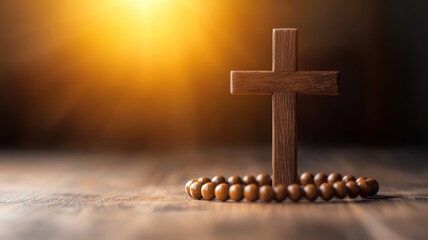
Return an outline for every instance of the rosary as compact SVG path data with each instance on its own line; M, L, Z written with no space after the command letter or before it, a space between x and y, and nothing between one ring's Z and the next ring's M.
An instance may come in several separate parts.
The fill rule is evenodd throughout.
M191 197L198 200L211 200L215 199L222 201L232 200L238 202L244 199L250 202L260 200L267 203L273 201L282 202L288 197L291 201L296 202L300 201L303 197L312 202L319 197L327 202L334 197L341 199L348 197L352 199L359 196L364 198L376 195L379 190L379 183L373 178L360 177L357 179L351 175L344 175L343 177L338 173L332 173L328 176L322 172L315 175L309 172L301 173L299 183L293 183L287 186L280 184L273 187L271 176L265 173L260 174L255 177L251 175L247 175L242 178L236 175L230 176L227 180L222 176L216 176L211 179L205 177L189 180L185 186L185 192Z
M264 202L269 202L273 200L280 202L288 198L292 201L297 202L304 197L310 201L314 201L319 197L327 201L335 197L342 199L346 197L353 198L360 196L364 198L376 195L379 189L379 183L373 178L360 177L356 179L351 175L342 176L338 173L332 173L328 176L323 173L314 174L307 172L297 177L297 95L339 95L339 71L297 71L297 29L291 28L273 29L272 71L231 71L230 90L232 94L257 95L272 95L272 162L273 174L259 174L256 178L248 174L242 178L238 176L231 176L227 180L222 176L216 176L211 179L204 177L187 181L185 188L186 193L194 199L216 200L225 201L229 199L237 202L242 200L255 201L259 199Z

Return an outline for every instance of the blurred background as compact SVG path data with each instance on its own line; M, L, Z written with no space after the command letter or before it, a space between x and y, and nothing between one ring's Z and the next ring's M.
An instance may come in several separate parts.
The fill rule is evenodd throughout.
M272 28L294 27L299 29L299 70L337 70L341 72L341 93L340 97L324 96L299 96L298 101L299 143L312 146L335 145L383 146L426 146L428 142L428 43L428 1L371 0L281 1L216 0L209 1L187 0L39 0L0 0L0 149L13 149L117 150L122 151L161 150L226 146L268 146L271 141L271 100L269 96L231 96L229 92L229 70L271 70Z

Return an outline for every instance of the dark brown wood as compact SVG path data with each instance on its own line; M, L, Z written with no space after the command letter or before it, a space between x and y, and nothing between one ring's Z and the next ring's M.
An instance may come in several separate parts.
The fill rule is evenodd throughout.
M242 95L246 94L257 95L271 95L275 92L293 92L304 95L339 95L339 72L335 71L310 71L288 72L256 71L231 71L231 93L234 95Z
M297 119L297 94L293 91L287 92L274 92L272 96L272 157L273 185L281 184L288 185L297 181ZM272 70L275 72L293 72L297 71L297 29L274 29L273 34L273 55Z
M400 149L396 147L390 150L370 148L302 148L299 157L300 170L314 172L323 171L328 173L332 171L376 178L381 186L377 197L370 199L350 199L326 201L319 199L314 203L303 201L293 205L288 197L284 202L265 204L260 202L250 203L244 200L239 203L214 201L194 200L184 192L184 185L187 180L204 176L212 177L218 174L226 176L252 174L270 170L271 148L247 148L182 151L169 153L119 154L24 152L0 152L0 239L30 239L34 240L55 239L113 239L193 239L197 236L205 236L209 239L322 239L342 238L361 239L426 239L428 216L428 149Z
M288 185L293 182L297 182L297 128L296 109L297 105L296 100L296 93L291 93L279 92L272 95L272 169L273 173L272 182L274 186L278 184Z
M298 182L297 175L297 119L296 114L297 98L297 94L312 95L339 95L339 72L333 71L314 71L316 72L305 71L297 72L297 29L289 29L273 29L273 38L272 71L231 71L231 77L230 90L232 94L272 95L272 167L273 177L272 181L273 185L279 184L283 184L287 185L293 182Z
M297 71L297 61L298 57L297 53L298 39L298 33L297 29L293 28L285 28L281 29L273 29L273 48L272 61L273 65L272 67L272 71L277 72L293 72Z

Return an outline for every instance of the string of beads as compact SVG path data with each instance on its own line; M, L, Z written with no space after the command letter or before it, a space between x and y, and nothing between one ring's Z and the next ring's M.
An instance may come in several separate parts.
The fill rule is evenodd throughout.
M185 186L185 192L191 197L198 200L211 200L216 199L220 201L225 201L230 200L238 202L244 199L251 202L259 200L267 203L273 201L281 202L289 198L292 202L297 202L304 198L310 201L314 201L319 197L324 200L328 201L334 197L341 199L346 197L355 198L359 196L363 198L376 195L379 190L379 183L373 178L362 177L356 178L351 175L342 175L335 172L328 175L321 173L314 174L307 172L300 175L299 182L284 186L280 184L273 187L271 176L265 173L260 174L255 177L251 175L247 175L242 178L236 175L230 176L227 180L222 176L216 176L211 179L205 177L189 180Z

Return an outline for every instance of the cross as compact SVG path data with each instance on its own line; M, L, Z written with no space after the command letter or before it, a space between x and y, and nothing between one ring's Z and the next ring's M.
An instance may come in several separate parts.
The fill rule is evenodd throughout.
M283 29L273 29L272 71L231 71L231 93L234 95L244 94L249 95L272 95L272 153L273 185L282 184L286 186L297 181L297 123L296 112L297 94L308 95L339 95L339 72L335 71L297 71L297 29L289 28Z

